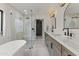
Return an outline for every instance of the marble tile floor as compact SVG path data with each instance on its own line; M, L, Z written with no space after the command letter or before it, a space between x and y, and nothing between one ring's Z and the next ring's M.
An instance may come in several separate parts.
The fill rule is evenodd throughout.
M49 56L49 52L45 44L45 40L40 37L38 38L36 38L35 42L34 40L33 48L31 49L28 48L24 51L26 51L25 55L28 56Z

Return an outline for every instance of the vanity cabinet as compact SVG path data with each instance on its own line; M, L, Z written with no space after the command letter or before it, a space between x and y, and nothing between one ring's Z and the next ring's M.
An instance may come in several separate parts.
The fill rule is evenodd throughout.
M62 46L62 56L75 56L75 54L74 54L66 48L67 47Z
M48 48L48 50L51 56L75 56L75 54L74 54L69 50L61 44L58 42L53 38L47 34L45 34L45 41L46 45Z
M54 52L53 52L55 56L61 56L61 44L54 40L53 39L54 43Z
M53 42L51 41L52 39L49 35L45 34L45 42L49 52L52 57L53 53L53 47L54 49L53 45Z
M60 44L56 41L54 40L56 39L54 39L47 34L44 35L46 36L45 39L46 43L45 41L47 48L48 46L48 50L51 56L61 56L61 44Z
M45 42L47 47L50 47L50 42L51 44L50 38L46 33L45 35Z

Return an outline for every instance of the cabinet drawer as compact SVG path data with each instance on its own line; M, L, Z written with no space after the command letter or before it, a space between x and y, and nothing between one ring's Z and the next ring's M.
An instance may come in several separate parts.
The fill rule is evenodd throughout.
M61 44L59 43L55 40L53 40L54 42L54 46L53 44L54 48L54 56L61 56Z
M57 49L55 49L54 54L54 56L61 56L61 52Z

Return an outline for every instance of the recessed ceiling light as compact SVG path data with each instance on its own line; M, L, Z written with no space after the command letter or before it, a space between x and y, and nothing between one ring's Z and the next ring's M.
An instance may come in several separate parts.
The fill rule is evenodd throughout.
M24 10L25 13L27 10Z
M24 13L27 14L28 14L27 10L24 10Z

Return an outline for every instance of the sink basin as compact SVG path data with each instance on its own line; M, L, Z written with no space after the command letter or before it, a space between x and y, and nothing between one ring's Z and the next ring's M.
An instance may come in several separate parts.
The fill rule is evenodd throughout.
M73 42L75 44L79 45L79 40L74 38L72 38L71 42Z
M61 36L61 34L52 34L56 36Z
M55 33L51 34L59 39L64 40L69 40L71 38L68 36L66 36L62 34L53 34Z
M60 37L69 37L62 34L56 34L52 33L52 35Z
M67 42L72 42L78 45L79 44L79 40L78 42L75 38L63 35L64 34L53 33L51 34L59 39L59 37L62 41Z
M52 33L52 35L59 36L63 35L62 34Z

